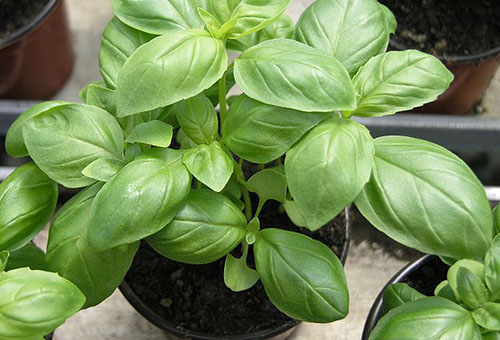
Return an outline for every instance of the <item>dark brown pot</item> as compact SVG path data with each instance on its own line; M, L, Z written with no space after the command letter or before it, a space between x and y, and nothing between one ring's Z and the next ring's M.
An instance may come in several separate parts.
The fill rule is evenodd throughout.
M64 0L50 0L42 11L27 25L19 29L0 41L0 98L41 100L49 98L58 92L65 83L72 71L74 62L74 56L71 43Z

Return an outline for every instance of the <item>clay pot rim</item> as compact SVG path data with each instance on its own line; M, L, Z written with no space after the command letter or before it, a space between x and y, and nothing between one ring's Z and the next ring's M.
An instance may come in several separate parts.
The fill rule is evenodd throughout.
M174 335L182 338L187 337L194 340L260 340L269 339L284 333L297 326L301 322L297 320L273 329L240 335L227 335L223 336L206 334L197 332L183 332L176 328L175 325L169 322L157 314L138 297L125 280L119 287L120 291L131 305L146 319L158 327ZM344 248L340 259L343 265L345 265L350 244L351 238L352 220L351 215L351 208L349 205L345 210L346 221L345 222L346 228Z
M443 62L457 62L466 63L479 62L483 60L500 56L500 46L498 46L483 52L477 54L467 55L437 55L431 54ZM398 42L391 38L390 41L390 46L398 50L407 50L408 48L403 44ZM427 50L423 52L429 53Z
M4 38L0 38L0 49L12 44L20 40L40 25L52 12L61 0L49 0L43 9L25 25L16 30Z

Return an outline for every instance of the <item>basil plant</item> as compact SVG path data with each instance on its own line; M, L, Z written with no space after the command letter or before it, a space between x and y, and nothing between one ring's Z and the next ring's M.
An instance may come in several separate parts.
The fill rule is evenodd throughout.
M352 118L390 115L430 102L447 89L453 77L438 59L414 50L385 52L397 24L391 12L375 0L317 0L304 13L296 25L283 13L292 0L113 0L114 17L104 31L99 59L103 82L90 83L81 93L83 104L53 101L37 105L21 115L8 132L6 149L14 157L30 156L36 166L54 182L83 190L63 206L52 221L46 258L48 268L75 283L87 297L84 308L96 305L109 296L123 279L142 239L167 258L190 264L204 264L225 258L224 282L232 291L243 291L261 280L272 303L291 318L314 322L329 322L347 316L349 298L345 275L340 261L328 247L301 234L280 229L279 225L261 229L259 216L267 200L278 201L295 224L316 231L357 198L367 215L375 212L374 204L386 204L377 219L394 219L401 204L412 204L406 196L371 199L371 191L381 189L375 183L364 189L374 175L376 179L386 167L397 172L394 191L415 173L422 178L428 176L419 160L399 165L399 159L434 150L426 144L398 138L373 140L366 128ZM461 178L463 165L441 150L427 157L436 167L449 166L427 189L426 200L436 192L436 207L461 206L461 215L447 214L460 232L478 217L469 213L468 206L478 204L472 196L468 202L455 202L438 188ZM469 255L474 255L489 242L469 244L462 239L446 257L466 249ZM430 231L422 235L446 243L447 237ZM243 94L228 98L228 91L236 84ZM474 181L465 180L465 186L479 195ZM255 269L247 266L247 257L253 251ZM230 254L239 245L243 256L238 258ZM250 192L258 197L258 204L252 204ZM379 159L386 148L397 148ZM425 218L415 212L408 219ZM435 228L438 215L428 221ZM228 52L237 57L230 62ZM258 168L250 175L247 170Z

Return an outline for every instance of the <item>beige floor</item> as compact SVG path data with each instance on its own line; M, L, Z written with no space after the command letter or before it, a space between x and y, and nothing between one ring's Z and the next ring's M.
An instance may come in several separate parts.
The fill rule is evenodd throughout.
M393 244L367 226L356 225L346 268L351 294L351 311L346 319L336 323L323 325L301 324L291 339L294 340L359 340L367 313L374 299L387 280L411 258L415 256ZM133 340L146 339L151 340L168 339L167 335L150 324L134 311L118 291L113 296L98 307L80 312L57 331L55 340ZM112 17L111 0L67 0L77 57L76 67L68 85L57 97L68 100L78 100L78 91L88 83L100 79L97 62L97 56L100 43L100 36L108 20ZM491 113L500 107L498 92L500 85L500 77L496 77L495 86L490 89L485 106ZM298 15L313 0L294 0L289 13L296 19Z

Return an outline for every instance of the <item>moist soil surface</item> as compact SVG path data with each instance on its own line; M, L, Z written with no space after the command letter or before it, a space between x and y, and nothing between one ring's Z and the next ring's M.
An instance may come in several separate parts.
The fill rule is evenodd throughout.
M182 331L192 331L213 335L238 335L270 330L288 325L292 326L298 322L279 312L269 300L260 281L252 289L235 294L224 285L223 276L225 258L209 265L188 265L169 260L156 253L156 252L143 242L125 279L134 292L154 311ZM261 227L278 227L306 234L328 245L340 259L346 238L346 225L345 213L341 214L329 224L315 232L295 227L285 213L280 213L279 204L269 201L260 215ZM254 267L253 258L250 251L248 262L250 267ZM232 253L238 255L238 248Z
M444 56L472 55L487 51L500 45L500 6L498 0L379 0L392 10L398 22L398 26L396 34L393 38L395 42L399 43L406 48L412 48L422 50L435 55Z
M11 33L29 23L37 14L41 12L49 0L0 0L0 38L3 38L11 34Z
M406 282L407 284L421 293L428 296L434 296L434 291L437 286L443 281L447 279L447 273L449 266L445 264L437 257L433 257L432 259L411 273L403 282Z

